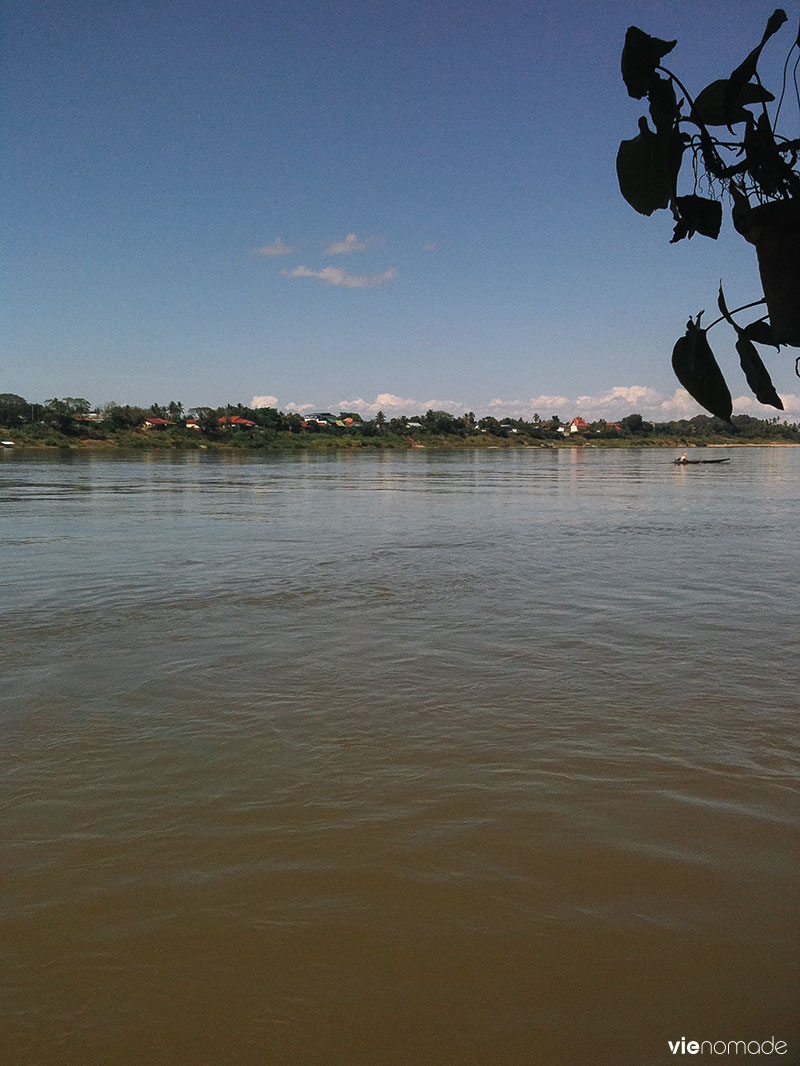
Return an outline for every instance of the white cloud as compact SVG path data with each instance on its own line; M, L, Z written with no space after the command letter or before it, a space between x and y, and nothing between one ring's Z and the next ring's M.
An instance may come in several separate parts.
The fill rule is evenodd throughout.
M254 254L266 257L278 257L294 253L297 249L285 242L282 238L278 237L274 241L267 245L253 249Z
M615 386L599 396L582 395L577 397L578 405L591 408L596 407L604 407L615 404L624 404L633 410L643 406L648 407L658 406L663 399L656 390L645 386L632 385L628 386Z
M647 420L666 421L683 417L690 418L704 411L683 389L677 389L672 396L664 396L653 389L641 386L614 386L601 395L571 397L553 394L541 394L524 400L495 398L488 402L434 398L422 400L386 392L377 394L374 400L370 401L361 396L339 400L338 409L356 410L373 415L380 409L389 417L419 414L431 409L448 411L457 415L473 409L477 417L491 416L501 420L509 418L520 418L531 421L536 413L543 420L548 420L554 413L564 420L579 415L590 421L603 418L609 421L615 421L635 411L642 414ZM737 399L734 410L738 413L745 413L746 404ZM769 411L754 403L763 418Z
M448 411L454 414L463 414L470 406L461 401L445 400L435 398L423 401L399 396L395 394L384 392L377 395L374 401L370 402L362 398L339 400L338 408L344 410L356 410L375 414L380 410L390 417L398 417L404 415L421 414L430 409Z
M783 394L779 394L784 404L785 413L795 415L795 416L800 415L800 396L795 394L785 393Z
M428 409L448 411L456 416L473 409L477 418L489 415L498 419L519 418L532 421L535 413L547 421L554 413L564 420L580 415L590 422L600 419L616 421L636 411L649 421L665 422L707 413L680 387L670 394L662 394L649 387L637 385L613 386L597 396L583 395L575 397L545 394L522 400L495 398L488 402L434 398L421 400L388 392L379 392L371 402L362 396L341 398L338 402L310 403L289 402L282 410L303 414L317 410L355 410L370 418L381 410L388 418L424 414ZM800 395L783 394L784 412L762 405L752 397L743 395L734 399L734 414L749 414L759 418L779 417L794 420L800 416ZM279 406L275 396L255 396L251 402L252 407Z
M493 399L488 405L487 413L491 416L500 419L504 417L530 419L537 413L543 419L548 419L555 413L562 417L564 409L572 407L575 402L564 396L543 394L527 400L505 400L498 398Z
M345 239L331 244L323 250L323 254L331 256L332 255L349 254L354 252L366 250L369 245L373 243L373 239L363 240L359 240L355 233L348 233Z
M779 417L782 419L788 416L800 414L800 396L792 394L779 394L784 406L784 411L760 404L754 397L745 395L734 399L734 414L748 414L761 418Z
M291 278L307 277L316 278L332 286L354 289L366 289L381 286L393 280L397 274L395 268L390 268L382 273L375 275L360 275L350 274L340 268L328 267L318 271L311 270L303 265L291 270L285 270L281 272L284 277Z
M373 406L375 410L382 409L396 411L413 407L419 408L418 400L409 399L390 393L386 392L377 394Z
M664 395L650 387L638 385L616 386L597 396L579 395L575 401L576 412L591 421L600 418L615 420L637 411L650 421L667 421L689 419L699 414L708 414L683 388L676 388L672 394ZM784 414L774 408L760 404L753 396L743 395L733 400L733 414L750 414L758 418L783 417L791 412L800 412L800 397L788 394L781 397L785 408Z
M679 420L683 418L691 418L698 414L708 413L682 388L677 388L671 396L663 397L658 397L658 402L654 406L652 414L656 420Z
M578 414L590 421L599 419L616 420L630 413L640 413L648 420L667 421L693 417L704 411L683 388L678 388L670 395L665 396L652 387L639 385L621 385L612 387L598 395L579 395L574 402Z

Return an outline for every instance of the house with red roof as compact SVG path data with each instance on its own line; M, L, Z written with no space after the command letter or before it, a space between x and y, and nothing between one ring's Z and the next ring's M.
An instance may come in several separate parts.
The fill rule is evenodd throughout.
M218 425L223 428L239 427L240 428L254 428L257 424L253 421L244 418L238 415L224 416L219 418Z

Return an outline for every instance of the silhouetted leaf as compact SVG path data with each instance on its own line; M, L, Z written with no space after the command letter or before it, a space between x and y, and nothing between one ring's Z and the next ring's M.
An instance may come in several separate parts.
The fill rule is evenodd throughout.
M736 332L738 336L743 331L743 327L739 326L732 317L727 307L723 289L722 282L720 282L717 304L721 314L725 320Z
M674 88L670 80L655 75L648 96L650 103L649 112L654 125L657 132L670 131L676 126L680 113Z
M692 194L687 196L677 197L675 203L676 219L677 223L671 244L685 236L692 237L695 232L713 239L718 237L722 222L722 208L721 203Z
M772 327L766 320L757 320L744 327L742 334L747 338L757 343L773 346L776 350L780 350L780 344L775 338Z
M732 399L722 374L707 340L707 331L700 327L701 312L697 317L696 323L690 318L687 323L686 334L676 342L672 355L672 367L680 383L698 403L711 413L729 422L732 411Z
M640 118L638 137L621 142L617 155L616 166L620 191L629 204L638 212L648 216L656 210L667 207L674 192L684 146L681 135L673 131L665 133L655 133L649 129L646 118Z
M630 26L626 33L621 63L622 77L629 95L639 100L647 94L655 77L655 70L663 57L676 45L676 41L667 42L646 34L635 26Z
M740 189L735 182L731 182L729 188L733 202L731 210L731 216L734 227L738 233L745 237L749 231L752 211L747 195Z
M787 20L786 12L779 8L775 10L768 20L761 42L731 74L724 94L723 109L726 116L733 115L739 102L740 94L743 88L756 74L758 61L762 50L767 42L781 27ZM725 122L730 126L732 119L726 117Z
M774 387L769 374L754 345L744 334L740 333L736 342L736 349L740 357L740 362L750 388L753 393L761 403L783 410L784 406Z
M771 325L764 319L754 321L743 327L738 324L733 318L727 306L721 281L718 296L718 307L723 317L735 331L738 339L743 338L750 343L754 342L766 344L773 346L779 351L781 345L775 338ZM764 303L763 299L758 303Z
M713 82L701 91L695 100L692 113L695 118L707 126L722 125L731 125L748 120L753 115L744 109L746 105L770 102L774 100L774 95L758 84L746 84L742 86L729 115L725 110L725 99L729 84L729 79L720 79Z

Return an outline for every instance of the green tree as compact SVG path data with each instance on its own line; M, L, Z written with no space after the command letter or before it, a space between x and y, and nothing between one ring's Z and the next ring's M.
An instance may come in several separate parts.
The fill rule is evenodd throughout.
M299 433L301 429L303 420L302 416L295 412L280 414L281 424L281 428L293 433Z
M632 413L622 419L620 424L625 432L629 433L636 436L643 436L652 433L653 429L652 423L645 421L640 413Z
M282 426L281 415L276 407L260 407L253 410L252 420L256 422L259 427L266 429L279 430Z
M217 433L219 428L219 409L203 406L191 409L190 414L197 418L199 430L206 435L213 435Z
M478 427L496 436L502 436L503 432L500 428L500 423L494 416L483 416L478 423Z
M42 413L42 420L64 433L70 433L75 431L77 417L88 414L91 409L89 401L83 398L65 397L46 400Z
M114 430L126 430L140 426L149 413L141 408L109 402L105 407L103 414L103 422Z
M7 426L16 426L32 418L32 406L20 395L2 393L0 397L0 424Z
M423 417L422 422L425 429L432 433L436 433L445 435L450 434L454 431L457 421L453 415L446 411L429 409Z

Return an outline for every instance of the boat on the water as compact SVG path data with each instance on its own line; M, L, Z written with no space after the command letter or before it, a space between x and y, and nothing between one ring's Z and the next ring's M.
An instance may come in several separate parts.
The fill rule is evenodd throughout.
M673 460L673 465L694 465L717 464L730 462L730 458L700 459L689 459L681 457L677 459Z

